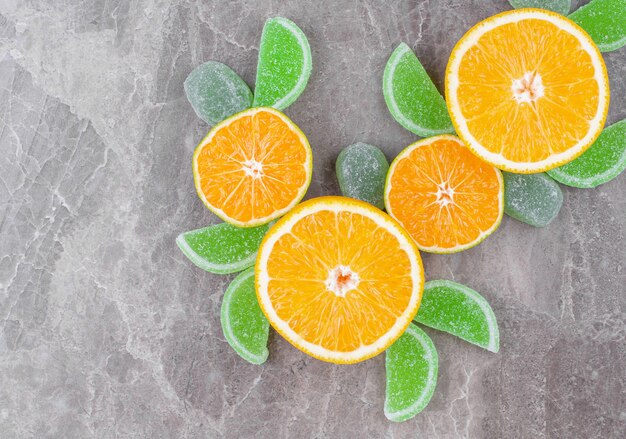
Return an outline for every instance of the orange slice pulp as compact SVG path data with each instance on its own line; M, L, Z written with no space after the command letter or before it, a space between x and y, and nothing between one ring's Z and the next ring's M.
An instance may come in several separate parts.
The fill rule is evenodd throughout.
M265 237L260 248L255 269L257 294L262 309L273 327L297 348L321 360L337 363L353 363L367 359L383 351L402 334L418 310L424 283L423 270L419 252L413 241L397 222L381 211L366 203L343 197L322 197L302 203L277 222Z
M411 145L399 154L390 167L385 188L385 204L387 212L401 224L414 239L421 250L438 253L454 253L477 245L497 228L502 218L504 203L504 188L502 175L498 169L481 160L469 151L458 138L450 135L441 135L419 141Z
M310 183L312 171L312 155L308 141L298 127L281 112L272 108L260 107L243 111L225 120L214 127L196 148L193 159L193 170L195 185L199 196L207 207L225 221L239 227L250 227L264 224L286 213L302 199Z
M452 121L459 136L473 152L486 161L501 169L518 173L536 173L554 168L572 160L584 152L602 131L609 107L609 86L607 71L601 54L587 33L568 18L552 12L538 9L520 9L499 14L480 22L466 33L453 49L446 71L446 97Z

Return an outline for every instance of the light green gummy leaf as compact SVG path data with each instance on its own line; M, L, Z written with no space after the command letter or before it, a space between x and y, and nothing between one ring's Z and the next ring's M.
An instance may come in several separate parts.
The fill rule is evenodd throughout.
M219 62L210 61L196 67L189 75L184 82L184 88L188 99L198 116L211 125L215 125L230 116L251 107L253 98L252 92L246 83L229 67Z
M386 397L384 407L385 415L389 420L399 422L407 420L413 417L424 409L430 401L436 387L438 370L438 355L433 343L426 333L414 324L410 324L404 334L391 346L386 351Z
M254 267L239 274L231 283L224 294L221 310L221 323L224 335L230 346L243 358L252 364L263 364L268 357L267 343L269 334L269 323L258 304L254 282Z
M592 0L592 1L573 12L569 17L586 31L591 37L601 51L606 52L617 50L626 44L626 0Z
M509 0L509 3L515 8L539 8L553 11L566 16L569 12L571 7L571 0Z
M544 173L532 174L517 174L502 172L505 185L505 203L504 210L506 214L520 221L535 227L545 227L556 217L560 210L563 202L563 195L559 186L554 180Z
M182 233L177 237L176 242L180 249L196 266L211 273L226 274L238 272L253 265L262 239L273 223L251 228L239 228L227 223L222 223L200 229Z
M563 166L548 171L549 176L566 185L581 188L593 188L613 179L626 169L626 119L605 128L591 147L576 159Z
M449 333L469 342L477 345L495 353L499 351L499 332L496 318L488 302L477 292L461 284L446 280L433 280L425 284L422 300L418 313L414 320L429 327Z
M389 165L385 156L380 149L374 146L359 142L345 148L339 155L336 162L336 172L342 194L345 196L361 200L369 203L380 209L384 209L384 189L386 177Z
M312 66L311 50L307 39L303 32L292 22L285 18L278 17L267 20L264 27L260 45L253 106L270 106L281 110L286 108L298 98L305 88L311 72Z
M383 80L383 94L389 110L395 120L408 130L422 137L427 137L444 133L453 133L454 129L444 100L418 59L407 44L401 43L394 51L388 61L384 71Z

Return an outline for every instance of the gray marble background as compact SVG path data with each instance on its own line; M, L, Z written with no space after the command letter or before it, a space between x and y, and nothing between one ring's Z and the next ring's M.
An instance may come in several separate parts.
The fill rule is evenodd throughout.
M195 195L190 167L192 151L207 129L184 99L183 80L193 67L212 58L232 66L251 86L254 81L259 38L265 19L279 14L295 21L309 37L315 65L307 91L286 112L310 138L316 166L308 196L339 193L333 163L341 148L358 140L381 146L390 159L415 139L389 116L381 91L382 68L394 47L403 40L414 49L439 87L452 46L474 22L509 8L507 1L320 1L0 0L0 438L218 438L343 438L471 437L476 438L622 438L626 436L626 175L594 190L565 189L565 204L557 219L547 229L535 229L505 217L500 229L479 247L453 256L424 255L427 278L451 278L481 291L491 301L501 326L501 353L494 355L445 334L429 331L440 352L438 390L427 409L411 421L395 425L384 418L384 356L353 366L334 366L306 357L274 333L270 339L270 358L264 366L249 365L230 350L220 330L219 315L222 294L231 277L207 274L189 263L174 244L177 233L217 222ZM605 56L613 88L609 122L626 117L626 48Z

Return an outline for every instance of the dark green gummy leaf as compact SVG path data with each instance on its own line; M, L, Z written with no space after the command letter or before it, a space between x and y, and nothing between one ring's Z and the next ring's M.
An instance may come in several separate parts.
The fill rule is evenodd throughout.
M214 125L234 114L251 107L253 98L252 92L244 81L229 67L219 62L209 61L195 68L189 75L183 84L188 99L198 116L209 124Z
M369 203L380 209L384 209L384 190L386 177L389 165L385 156L380 149L374 146L363 143L357 143L347 147L339 154L336 164L336 171L342 195L361 200Z
M559 186L554 180L544 173L532 174L516 174L503 172L505 187L505 205L504 209L506 214L520 221L535 227L545 227L558 215L563 202L563 195Z

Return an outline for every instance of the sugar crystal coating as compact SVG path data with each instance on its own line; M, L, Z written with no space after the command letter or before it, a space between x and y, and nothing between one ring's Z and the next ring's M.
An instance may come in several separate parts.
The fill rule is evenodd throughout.
M230 346L243 358L252 364L261 364L265 362L269 354L267 347L269 332L269 323L258 304L254 282L254 268L250 268L237 276L231 283L224 294L221 310L221 323L224 335Z
M563 195L559 186L554 180L544 173L532 174L516 174L503 172L505 187L505 213L510 216L520 221L535 227L546 227L558 214L563 202Z
M587 32L602 52L607 52L616 50L626 45L626 0L592 0L592 1L573 12L569 17Z
M214 125L234 114L249 108L252 104L253 96L249 87L234 71L224 64L213 61L209 61L198 66L189 74L184 83L184 88L188 99L198 116L209 124Z
M436 387L438 370L438 355L433 343L426 333L414 324L410 324L404 334L392 345L386 351L386 396L384 410L386 417L392 421L399 422L412 418L426 407L430 400Z
M499 352L499 331L495 315L488 302L477 292L461 284L446 280L433 280L425 284L422 300L418 313L414 320L429 327L450 333L470 343L475 344L492 352Z
M584 153L576 159L558 168L548 171L549 176L566 185L581 188L592 188L612 180L626 169L626 119L605 128L593 145Z
M183 233L178 236L176 240L179 247L183 252L195 265L204 270L212 273L225 274L238 272L254 264L259 246L265 234L269 229L272 223L252 228L241 228L225 223L219 224Z
M566 16L569 12L571 7L571 0L509 0L509 3L515 8L539 8L553 11Z
M371 145L359 142L349 146L342 150L337 159L336 164L336 171L342 195L361 200L369 203L380 209L384 209L384 189L385 181L389 165L385 156L379 148Z
M446 103L420 62L408 45L401 43L394 51L388 61L383 76L383 94L389 110L395 120L408 130L420 136L425 137L446 133L453 133L454 129L447 110Z
M297 25L286 18L277 17L267 20L264 27L260 44L253 106L270 106L280 110L285 109L294 102L304 90L308 81L312 68L312 60L310 48L307 38Z

